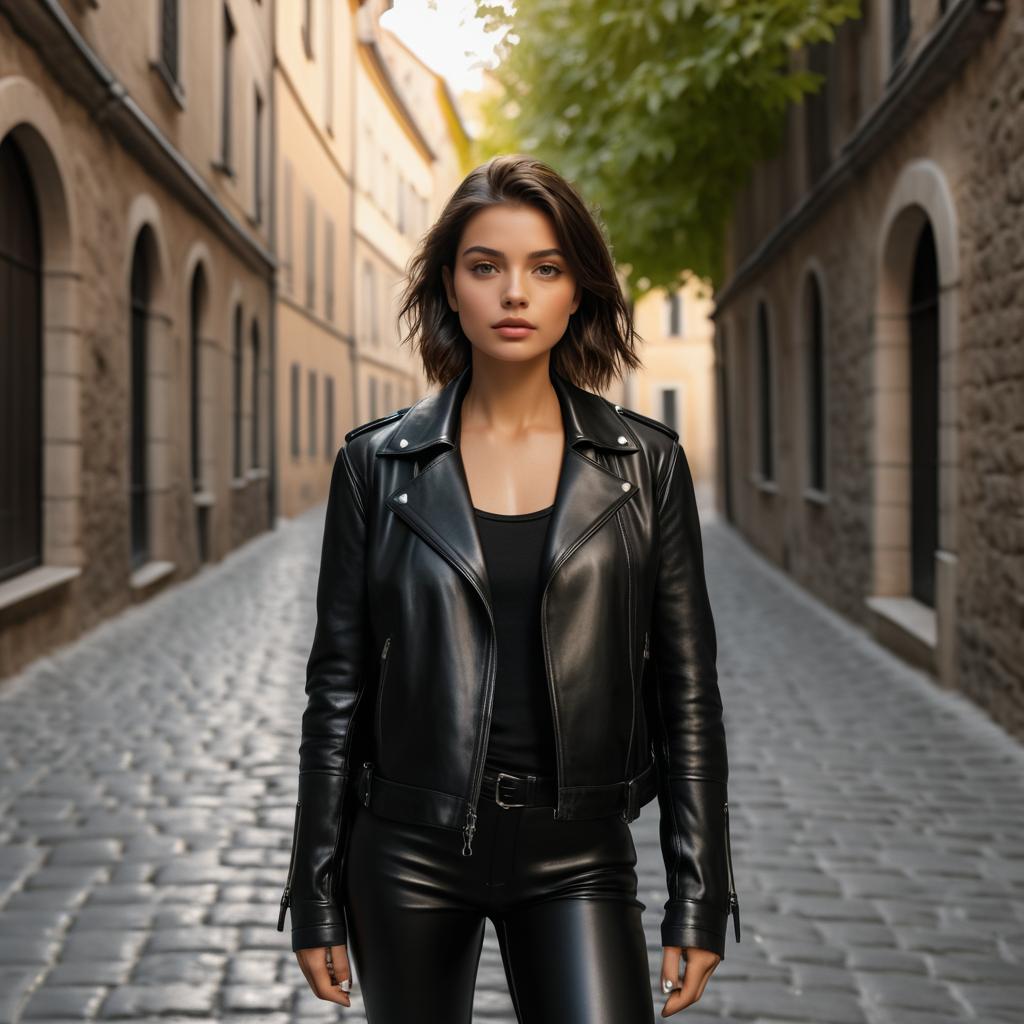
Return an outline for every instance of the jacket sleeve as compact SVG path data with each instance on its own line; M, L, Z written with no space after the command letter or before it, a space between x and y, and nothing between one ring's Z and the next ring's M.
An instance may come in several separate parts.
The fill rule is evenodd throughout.
M666 870L668 898L661 926L662 946L699 947L723 956L730 908L734 917L736 941L740 940L738 903L733 887L727 800L728 758L716 663L716 633L705 580L701 533L691 473L682 447L676 442L668 458L657 495L662 550L652 613L654 740L659 780L660 840Z
M346 826L343 811L350 772L351 724L364 687L363 648L365 629L365 517L358 481L347 450L343 447L336 456L327 505L316 599L316 626L306 671L307 702L301 721L298 790L290 865L280 907L278 930L283 932L285 911L291 906L292 950L346 944L347 933L343 910L337 899L344 855Z

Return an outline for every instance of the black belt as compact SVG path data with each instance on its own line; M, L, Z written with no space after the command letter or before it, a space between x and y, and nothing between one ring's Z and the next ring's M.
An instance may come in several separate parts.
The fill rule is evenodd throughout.
M521 806L546 806L555 807L557 803L557 776L522 775L485 769L482 779L481 795L493 800L500 806L506 808Z

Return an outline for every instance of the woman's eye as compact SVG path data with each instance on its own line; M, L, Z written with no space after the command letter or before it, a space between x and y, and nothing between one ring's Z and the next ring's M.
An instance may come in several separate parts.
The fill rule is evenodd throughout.
M556 276L561 273L561 269L558 266L550 264L541 265L538 269L542 270L546 268L555 272L551 274L544 274L540 276L552 277Z
M483 267L494 267L494 264L484 262L476 264L473 268L473 272L475 273ZM486 276L491 276L489 275L483 275Z

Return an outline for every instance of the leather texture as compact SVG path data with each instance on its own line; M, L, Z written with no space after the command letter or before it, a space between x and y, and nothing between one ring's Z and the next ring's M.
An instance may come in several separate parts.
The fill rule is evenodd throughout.
M414 404L349 431L336 458L327 505L316 598L317 620L307 667L292 855L280 907L279 931L290 906L293 949L345 944L348 933L337 880L343 872L348 828L356 802L393 819L450 830L455 847L472 856L498 652L485 562L458 443L461 404L473 372L470 363L445 386ZM706 948L723 955L730 910L739 942L740 926L728 831L728 757L716 665L716 634L705 582L699 521L691 474L675 430L577 386L551 368L565 428L565 450L542 562L541 628L555 736L558 791L554 820L584 820L618 813L628 823L656 796L668 895L661 926L662 944Z
M474 990L487 918L494 926L517 1020L534 1024L623 1024L654 1021L650 967L642 915L645 905L637 899L636 851L629 825L618 815L576 820L554 820L550 807L501 809L485 793L479 803L478 831L472 857L463 857L446 830L389 820L356 805L342 878L342 891L349 922L349 952L367 1018L375 1024L471 1024Z

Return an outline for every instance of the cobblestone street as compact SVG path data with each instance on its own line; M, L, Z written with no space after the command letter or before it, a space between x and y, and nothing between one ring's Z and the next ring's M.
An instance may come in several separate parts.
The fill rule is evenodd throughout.
M312 996L275 921L291 840L299 726L323 515L322 507L251 543L200 576L132 610L0 686L0 1022L97 1019L281 1022L364 1018L357 983L350 1011ZM729 733L732 843L743 938L738 946L730 923L725 956L700 1001L677 1017L695 1024L719 1021L826 1024L926 1024L1024 1022L1024 752L971 705L902 664L766 565L722 523L705 521L705 549L719 638L721 683ZM654 986L660 966L659 924L665 893L654 802L634 824ZM494 933L489 925L475 1001L478 1021L514 1021ZM442 980L423 1000L445 998Z

